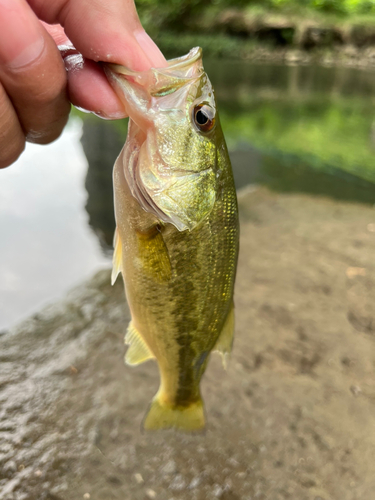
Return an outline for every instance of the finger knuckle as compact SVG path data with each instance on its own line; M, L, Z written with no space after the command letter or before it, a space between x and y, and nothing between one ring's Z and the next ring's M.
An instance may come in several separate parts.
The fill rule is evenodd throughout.
M66 96L66 77L65 79L58 75L55 76L55 77L48 80L48 83L41 85L35 95L35 103L42 106L53 102L61 98L61 96Z
M20 138L14 140L8 138L5 140L0 139L0 168L4 168L9 166L15 162L19 157L25 149L25 140Z
M6 94L0 85L0 169L8 166L15 162L25 148L25 138L16 114Z
M48 127L46 127L42 130L35 130L31 129L27 132L26 137L26 141L39 144L48 144L56 140L61 134L68 120L69 115L70 105L67 112L61 113L58 119L48 124Z

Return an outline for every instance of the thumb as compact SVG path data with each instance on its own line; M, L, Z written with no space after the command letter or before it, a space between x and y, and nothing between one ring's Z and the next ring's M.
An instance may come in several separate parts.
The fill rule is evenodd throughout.
M146 33L139 20L133 0L53 0L28 0L31 6L40 19L50 24L61 24L64 28L66 34L80 53L85 57L92 60L118 63L137 71L147 70L151 67L161 67L166 65L166 60L156 45Z

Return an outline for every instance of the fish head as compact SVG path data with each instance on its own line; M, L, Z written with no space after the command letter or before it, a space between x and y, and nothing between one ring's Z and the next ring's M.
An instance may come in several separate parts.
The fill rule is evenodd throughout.
M109 80L123 104L130 119L127 139L122 157L125 178L132 193L145 211L153 213L160 221L173 224L180 231L193 229L203 221L212 210L217 196L218 160L218 152L223 146L223 139L217 115L214 91L202 64L202 52L200 48L194 48L186 56L169 61L167 67L140 72L133 72L122 66L105 63L104 68Z

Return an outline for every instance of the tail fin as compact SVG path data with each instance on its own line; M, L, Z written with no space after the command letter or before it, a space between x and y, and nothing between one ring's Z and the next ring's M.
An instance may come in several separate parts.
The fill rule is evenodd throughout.
M192 432L202 430L205 426L205 420L203 404L201 398L188 406L171 406L162 402L158 394L157 394L152 402L149 410L144 420L143 424L144 430L157 430L174 428L181 431Z

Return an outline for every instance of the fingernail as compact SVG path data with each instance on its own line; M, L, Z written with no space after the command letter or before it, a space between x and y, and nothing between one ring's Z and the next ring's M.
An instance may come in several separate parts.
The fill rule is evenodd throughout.
M129 116L124 111L111 112L97 111L93 112L93 113L103 119L108 120L112 120L123 119Z
M163 67L167 65L167 61L160 50L155 43L145 31L141 30L142 31L135 31L134 35L138 43L143 50L149 60L153 68Z
M27 5L26 6L18 0L0 0L0 31L1 35L0 46L0 62L12 68L19 68L30 63L39 57L43 50L44 46L44 40L38 22Z
M65 57L63 55L63 58L66 70L70 72L82 70L84 66L84 59L82 55L78 53L79 54L75 53L74 54L70 54Z

